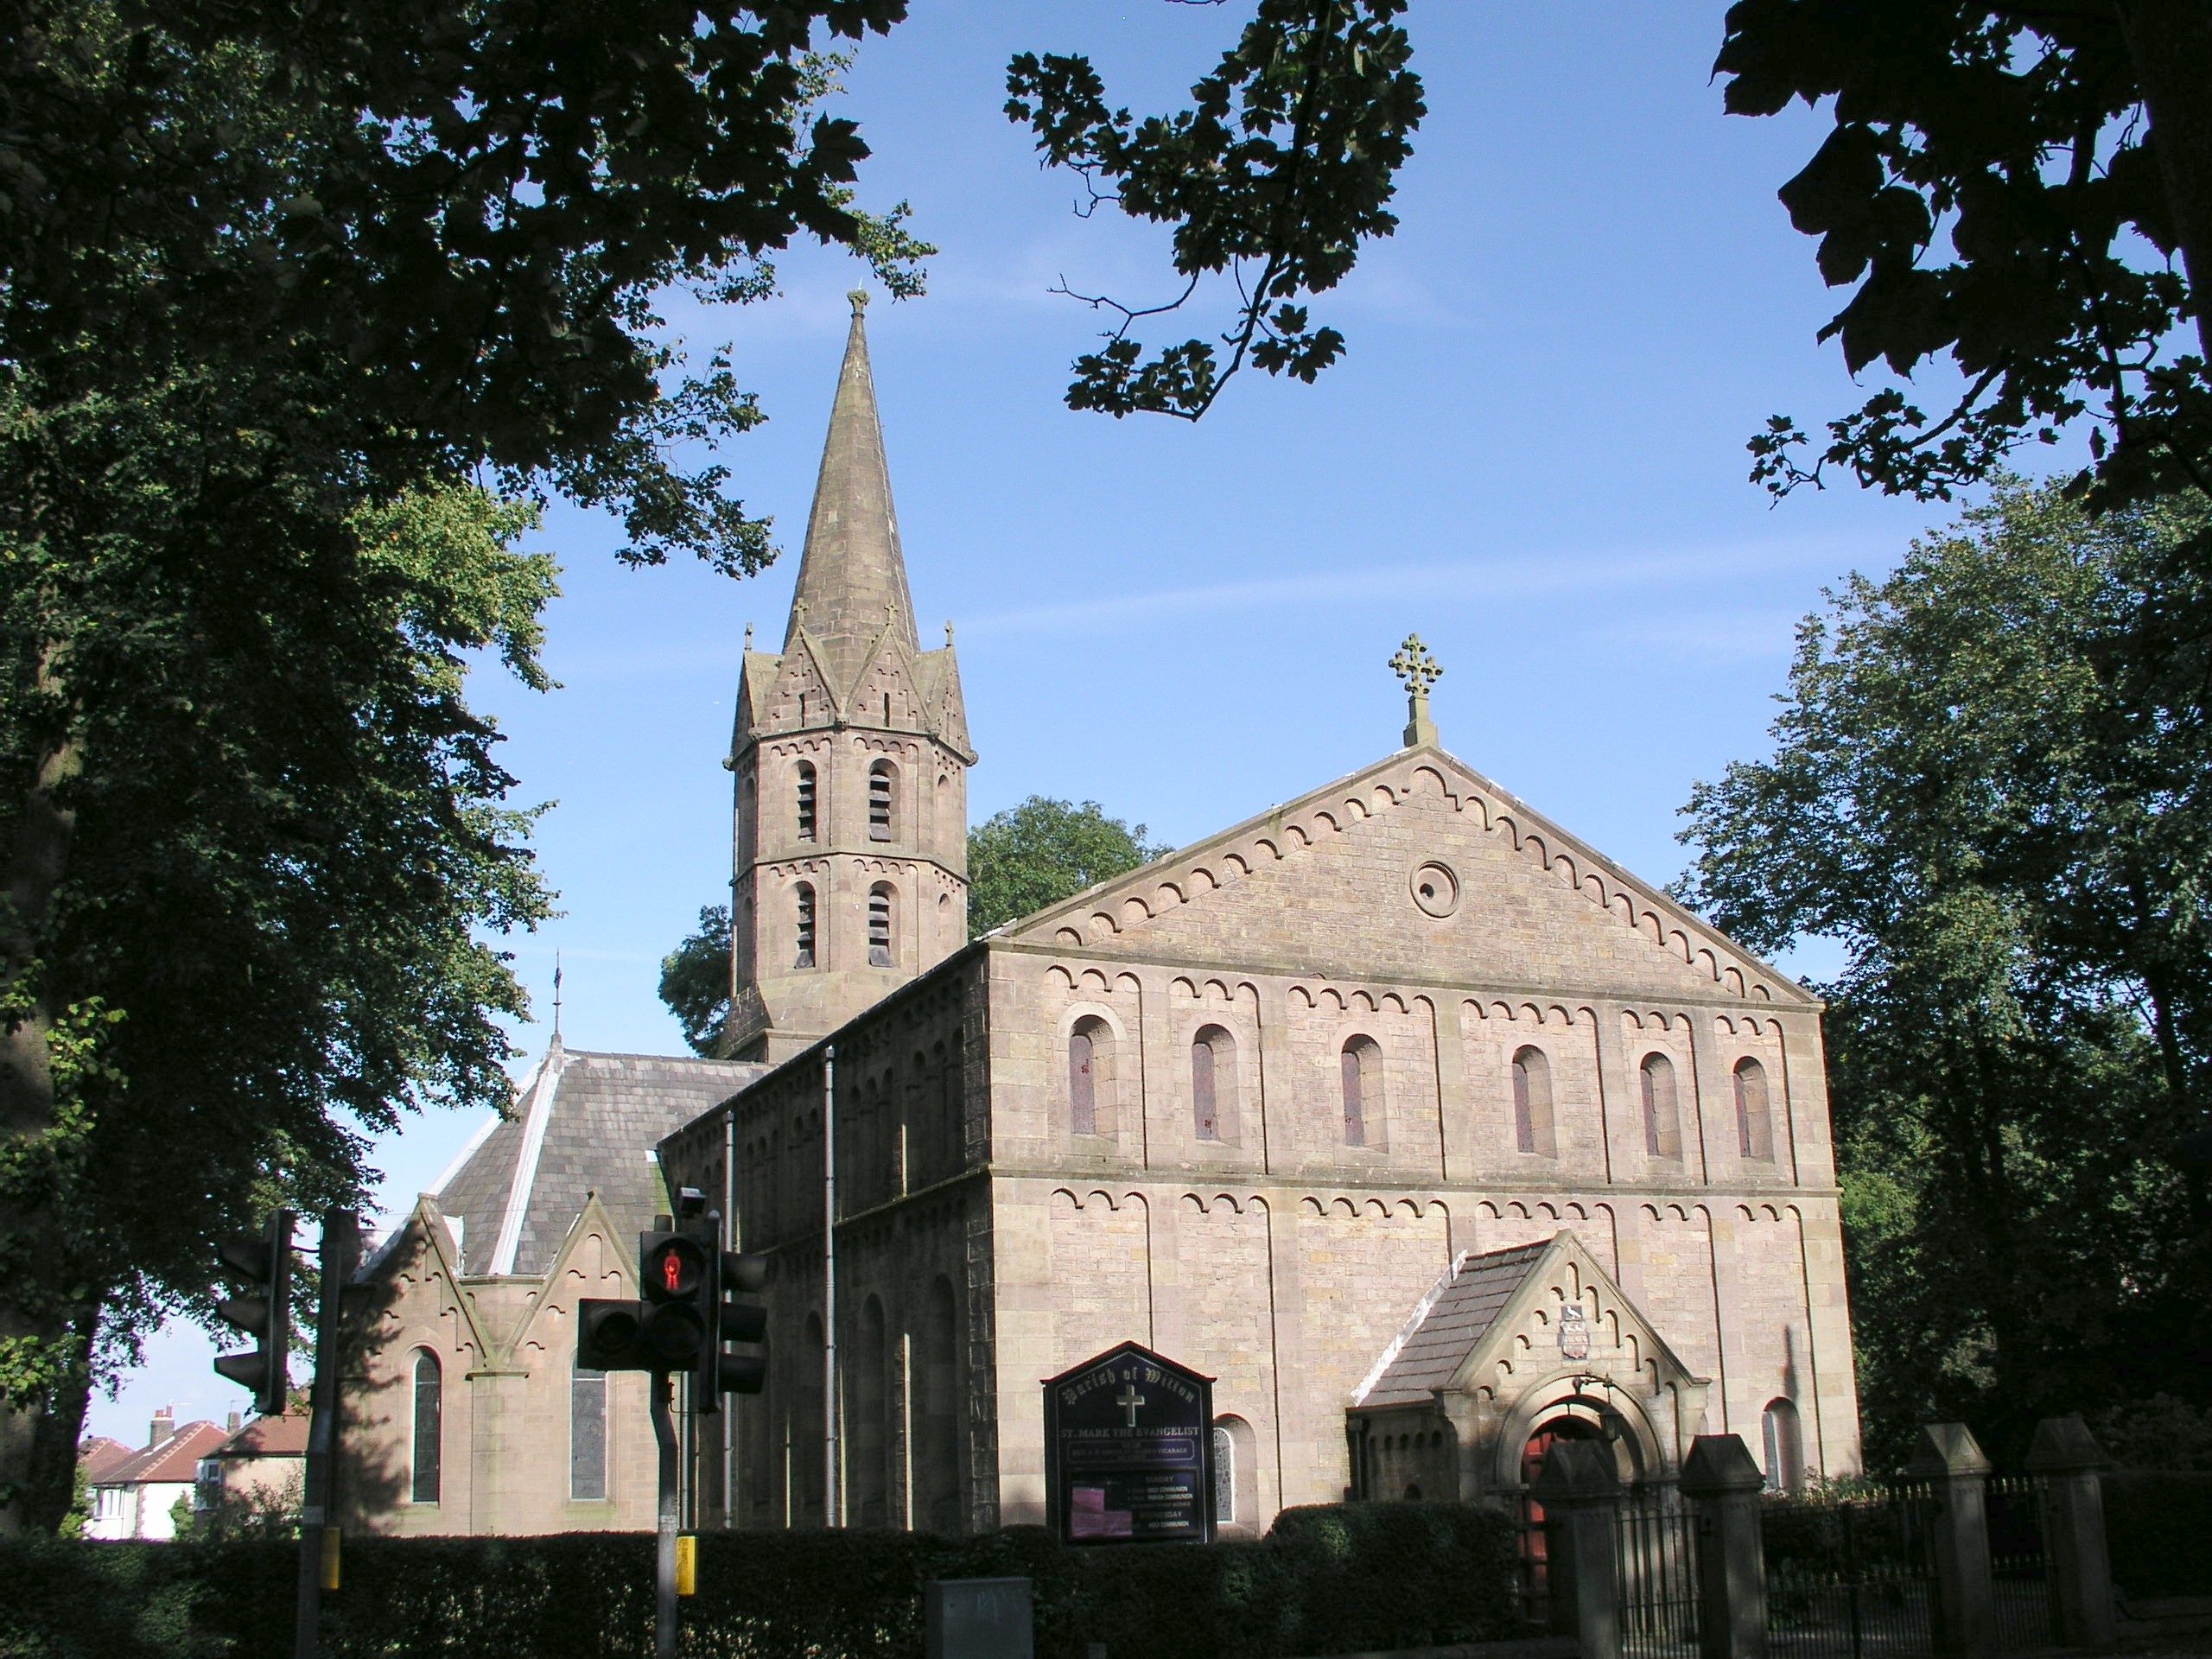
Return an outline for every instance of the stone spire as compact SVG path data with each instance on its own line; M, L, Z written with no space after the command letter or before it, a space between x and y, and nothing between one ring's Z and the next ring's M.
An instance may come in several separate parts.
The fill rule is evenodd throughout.
M836 663L840 677L855 668L870 644L887 628L912 652L919 646L898 531L867 346L863 316L867 294L851 293L852 321L821 465L785 646L790 651L803 627Z

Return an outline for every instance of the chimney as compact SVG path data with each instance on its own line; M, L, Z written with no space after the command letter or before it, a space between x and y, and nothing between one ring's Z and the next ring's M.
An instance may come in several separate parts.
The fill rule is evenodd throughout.
M157 1446L172 1434L174 1427L172 1408L164 1405L153 1414L149 1448Z
M239 1412L232 1411L227 1414L226 1432L235 1435L239 1430L241 1424L241 1417Z

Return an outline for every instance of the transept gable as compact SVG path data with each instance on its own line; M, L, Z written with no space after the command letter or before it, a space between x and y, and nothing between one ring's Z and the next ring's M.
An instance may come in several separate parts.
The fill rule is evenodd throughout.
M365 1338L372 1347L404 1337L408 1325L431 1325L449 1334L454 1349L474 1364L496 1363L501 1345L490 1332L470 1283L462 1276L461 1246L435 1199L426 1192L358 1271L354 1282L372 1287L369 1308L363 1311L372 1324Z
M533 1289L511 1342L508 1357L526 1363L543 1357L565 1357L572 1350L573 1334L564 1340L556 1337L550 1326L565 1319L573 1330L579 1300L588 1298L626 1299L636 1294L628 1252L635 1244L634 1236L627 1241L594 1191L591 1192L563 1239L549 1269Z
M1090 889L1007 928L1007 940L1048 948L1422 982L1541 983L1567 977L1586 992L1629 997L1688 995L1817 1007L1803 988L1443 751L1427 746L1406 750L1225 832Z

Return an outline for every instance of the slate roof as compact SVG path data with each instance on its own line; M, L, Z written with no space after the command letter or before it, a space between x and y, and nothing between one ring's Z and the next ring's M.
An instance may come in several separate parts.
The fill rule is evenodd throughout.
M198 1461L212 1454L226 1437L226 1430L212 1422L202 1421L181 1425L167 1436L95 1478L98 1485L112 1486L156 1483L191 1483L196 1480Z
M620 1230L644 1230L667 1205L650 1153L665 1135L707 1111L771 1070L766 1065L701 1058L566 1051L556 1040L527 1083L518 1089L513 1115L490 1123L432 1194L444 1215L459 1222L464 1275L543 1274L593 1191Z
M1464 1254L1428 1293L1370 1377L1355 1393L1355 1403L1367 1408L1424 1403L1448 1382L1458 1366L1485 1336L1497 1318L1554 1242L1548 1240L1480 1255Z

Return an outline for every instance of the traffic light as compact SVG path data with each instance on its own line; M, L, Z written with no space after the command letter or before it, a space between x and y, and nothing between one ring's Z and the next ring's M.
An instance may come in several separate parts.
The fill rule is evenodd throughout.
M278 1416L284 1411L289 1384L288 1361L290 1338L289 1282L293 1212L281 1209L272 1213L262 1237L240 1237L224 1243L219 1249L223 1263L241 1283L245 1294L218 1303L217 1313L227 1324L256 1340L253 1351L218 1355L213 1364L218 1373L252 1391L255 1408L264 1416Z
M583 1299L578 1305L577 1363L581 1368L602 1371L654 1369L640 1341L645 1316L644 1304L635 1300Z
M754 1294L763 1288L767 1273L765 1257L721 1250L722 1226L719 1216L710 1217L715 1269L703 1290L702 1303L708 1323L708 1341L700 1358L693 1395L695 1410L705 1413L717 1412L722 1393L759 1394L766 1382L766 1360L759 1356L732 1356L722 1351L725 1343L760 1344L766 1341L767 1310L760 1305L723 1300L726 1293Z
M677 1230L673 1225L640 1236L639 1273L644 1310L639 1339L652 1369L673 1371L695 1370L709 1349L709 1292L712 1251L690 1229Z

